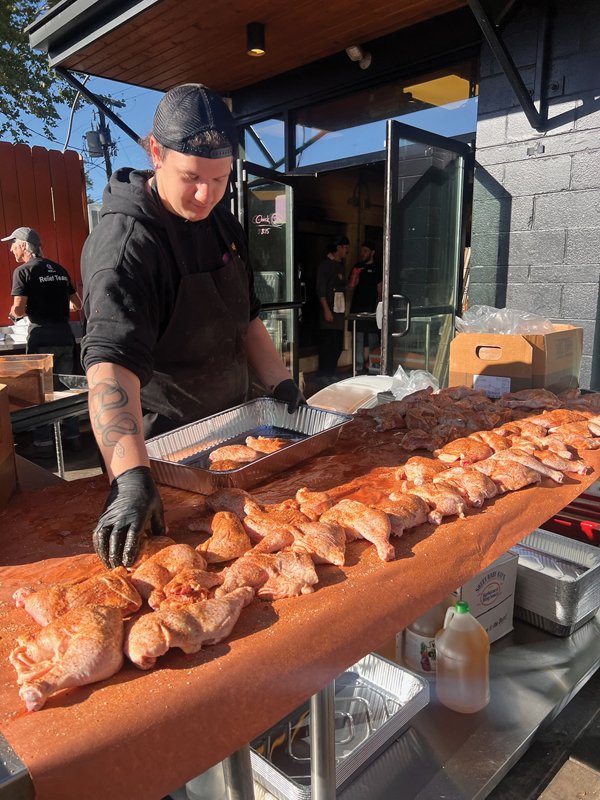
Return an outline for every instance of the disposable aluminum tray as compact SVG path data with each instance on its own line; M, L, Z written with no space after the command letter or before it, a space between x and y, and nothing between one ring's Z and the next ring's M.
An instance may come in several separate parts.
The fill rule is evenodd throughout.
M600 550L593 546L538 528L511 549L518 554L518 563L514 615L555 635L568 636L592 618L600 606Z
M288 413L286 404L267 397L261 397L148 440L146 444L153 473L158 482L197 493L209 494L221 487L250 488L320 452L335 442L343 425L352 419L351 415L303 405L293 414ZM211 471L209 457L213 450L224 445L244 444L247 436L266 436L289 439L290 444L273 453L260 455L256 460L225 471Z
M336 787L338 791L352 781L359 772L408 727L411 720L429 701L429 688L426 680L399 666L374 654L368 654L335 680L335 729ZM309 702L293 712L251 744L251 759L255 780L280 800L311 800L310 771L310 723Z

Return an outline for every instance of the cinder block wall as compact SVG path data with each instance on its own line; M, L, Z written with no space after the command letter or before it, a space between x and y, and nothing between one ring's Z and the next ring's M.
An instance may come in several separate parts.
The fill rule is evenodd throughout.
M468 303L531 310L554 321L578 325L584 328L584 355L581 373L581 387L600 389L600 328L597 322L599 307L600 242L600 4L597 0L556 0L550 47L549 86L549 128L544 134L532 129L499 65L486 44L482 48L473 211L471 272ZM528 89L534 91L538 56L541 3L518 4L502 35Z

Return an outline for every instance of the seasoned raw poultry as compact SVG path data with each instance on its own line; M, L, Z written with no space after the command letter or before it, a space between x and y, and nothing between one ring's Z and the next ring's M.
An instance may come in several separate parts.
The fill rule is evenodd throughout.
M41 709L48 697L60 690L84 685L109 678L121 669L123 661L123 619L119 609L105 606L88 605L72 609L65 614L29 636L18 637L16 646L10 654L9 660L17 672L17 681L20 687L19 693L29 712Z
M485 500L494 498L498 493L496 485L487 475L471 467L455 467L446 470L433 478L433 484L441 483L454 488L467 502L470 506L478 508L482 506Z
M444 516L449 516L458 515L463 518L467 509L467 504L459 492L455 490L452 486L442 483L432 483L414 487L408 491L412 494L414 494L421 498L429 505L430 510L427 517L428 521L434 524L440 524ZM392 495L393 500L397 495Z
M210 590L222 583L222 575L217 572L211 572L203 569L191 567L184 567L174 575L174 577L163 586L155 589L148 599L149 606L154 609L162 608L176 604L189 603L207 599L210 594Z
M421 485L430 481L438 474L448 469L448 464L433 459L420 456L414 456L409 458L404 466L405 477L416 485Z
M229 511L235 514L241 519L245 515L244 508L245 502L252 497L247 491L237 488L230 488L229 487L219 489L205 497L206 510L214 512L223 511ZM201 529L210 532L210 527L207 528L203 522ZM191 530L196 530L197 526L193 524L189 526Z
M378 499L374 506L388 515L391 527L391 536L398 537L403 535L405 531L427 522L428 520L429 506L422 498L408 492L404 493L398 491L391 496Z
M519 490L529 485L541 482L541 476L539 472L531 469L515 461L503 459L501 460L489 458L473 465L475 469L481 471L493 480L497 487L500 493Z
M157 611L145 615L139 618L128 627L125 639L125 653L132 662L142 669L150 669L156 662L157 658L166 653L170 648L177 647L187 653L197 653L203 646L216 644L229 636L240 615L242 608L252 600L253 590L247 586L239 588L219 599L212 599Z
M245 445L227 445L214 449L209 455L209 461L214 462L227 460L240 463L243 462L250 462L256 459L259 454L251 448Z
M448 443L441 448L434 451L434 456L443 462L450 463L457 462L459 465L464 466L487 458L493 454L493 449L486 443L475 439L471 437L462 437Z
M72 609L88 605L109 606L118 610L124 618L137 611L142 603L142 598L129 579L127 570L121 566L109 572L106 571L92 577L75 582L54 585L38 589L27 587L18 588L13 595L17 607L22 607L39 625L45 625L62 616Z
M346 534L341 526L318 521L318 522L309 521L301 523L297 526L298 530L294 532L294 541L292 545L292 551L299 553L305 553L310 556L315 564L332 564L341 567L345 561Z
M232 512L220 511L214 514L211 525L211 537L196 548L206 560L210 564L220 563L230 561L242 555L253 546L238 516Z
M358 501L345 499L333 506L321 516L321 521L341 525L344 529L348 540L359 538L365 539L374 545L381 560L388 561L395 559L395 550L389 541L391 530L390 518L384 512L370 507Z
M247 446L260 453L270 454L287 446L293 443L288 439L273 437L257 436L259 437L248 436L245 441Z
M159 592L166 584L174 578L176 574L185 568L205 569L207 565L204 557L188 544L176 544L171 546L164 548L152 556L133 572L131 576L132 583L136 587L143 599L148 600L154 606L152 595L155 591ZM157 604L161 601L157 599Z
M252 550L245 554L226 569L223 584L215 591L215 597L223 597L238 587L249 586L257 590L258 597L277 599L310 593L319 580L312 560L306 553L287 550L276 553L257 553Z
M590 474L591 468L582 459L566 459L554 452L549 450L534 450L531 454L543 463L552 468L566 473L583 474Z
M563 482L563 473L548 466L534 456L516 448L509 448L511 449L501 451L494 454L491 458L499 460L509 460L517 462L551 479L555 482L559 484Z
M229 459L222 459L224 460L211 461L209 469L212 471L218 471L218 472L231 470L236 469L240 467L240 462Z
M551 391L544 389L527 389L511 393L505 394L496 402L500 406L505 406L509 408L518 408L535 409L539 408L546 409L553 409L561 407L561 400Z

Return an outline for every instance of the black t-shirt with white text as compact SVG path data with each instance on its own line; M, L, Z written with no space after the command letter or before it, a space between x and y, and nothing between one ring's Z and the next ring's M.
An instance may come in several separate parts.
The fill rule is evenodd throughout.
M36 324L68 322L69 318L69 297L76 292L68 273L61 265L43 257L35 257L16 269L13 275L12 296L27 296L27 315L32 323Z

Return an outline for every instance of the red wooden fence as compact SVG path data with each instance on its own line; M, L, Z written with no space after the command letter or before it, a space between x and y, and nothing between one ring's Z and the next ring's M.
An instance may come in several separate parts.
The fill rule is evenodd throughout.
M33 227L41 236L44 255L68 269L75 287L81 289L80 253L88 231L87 206L83 165L80 155L74 151L63 152L25 145L0 142L0 238L8 235L19 226ZM12 274L17 265L9 249L10 243L0 243L0 325L10 325L7 315L11 305Z

